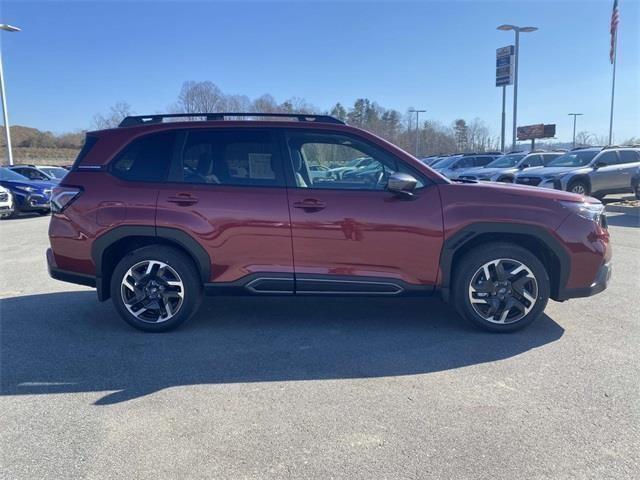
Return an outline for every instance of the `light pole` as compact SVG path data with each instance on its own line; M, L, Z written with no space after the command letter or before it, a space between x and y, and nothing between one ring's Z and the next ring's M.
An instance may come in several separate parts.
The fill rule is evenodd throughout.
M513 30L515 33L515 47L514 70L514 87L513 94L514 94L513 111L512 146L512 150L516 150L516 139L517 117L517 105L518 83L519 46L519 35L521 31L526 33L538 30L538 28L530 26L524 27L520 27L513 25L505 24L497 27L498 30L506 31Z
M421 113L425 113L426 111L427 110L411 109L408 111L411 113L415 113L416 115L416 140L415 153L416 157L418 156L419 148L419 114Z
M572 116L573 116L573 148L577 147L576 146L576 120L577 116L580 116L584 114L580 113L570 113L567 115Z
M9 165L13 165L12 145L11 144L9 122L4 81L4 77L2 65L1 48L0 51L0 92L2 99L2 104L4 120L4 124L6 137L8 157ZM21 30L17 27L6 24L0 24L0 30L11 32L17 32Z

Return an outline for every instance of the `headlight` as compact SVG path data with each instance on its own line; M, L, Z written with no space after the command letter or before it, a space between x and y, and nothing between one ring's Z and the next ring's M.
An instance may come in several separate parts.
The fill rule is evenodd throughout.
M26 192L31 193L35 191L36 191L36 189L32 187L26 186L15 186L16 189Z
M605 208L603 204L599 203L587 203L565 202L559 202L566 208L570 210L574 213L583 218L602 224L602 217L605 216Z

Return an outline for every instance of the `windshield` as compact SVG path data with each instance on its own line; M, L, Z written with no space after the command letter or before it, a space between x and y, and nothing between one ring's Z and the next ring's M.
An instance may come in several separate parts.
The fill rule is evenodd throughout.
M507 168L516 166L517 163L527 155L521 154L510 154L512 155L507 155L499 157L495 160L489 163L485 168Z
M63 168L59 167L40 167L40 171L41 170L48 175L54 178L59 179L63 178L67 173L67 172L68 171Z
M575 167L584 166L588 164L595 157L599 151L576 151L565 154L550 162L545 166L550 167Z
M8 181L29 182L30 180L24 176L18 173L6 168L0 167L0 180Z

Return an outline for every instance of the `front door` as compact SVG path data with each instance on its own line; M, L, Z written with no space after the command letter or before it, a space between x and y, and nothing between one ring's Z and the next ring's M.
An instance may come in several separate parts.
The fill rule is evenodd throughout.
M271 131L252 128L240 129L219 129L193 128L181 134L168 182L161 187L158 198L156 224L158 229L178 227L195 239L206 250L211 262L210 288L219 288L244 286L258 293L293 293L293 265L288 204L281 158L277 144Z
M291 219L293 250L296 278L296 291L300 293L344 293L396 294L408 291L427 293L432 290L436 282L443 238L441 205L437 188L415 171L378 147L361 138L340 133L316 133L309 131L291 131L286 134L286 148L291 158L288 194ZM395 171L403 171L417 177L420 183L413 199L400 198L386 190L387 177ZM318 166L323 167L324 176L310 175Z

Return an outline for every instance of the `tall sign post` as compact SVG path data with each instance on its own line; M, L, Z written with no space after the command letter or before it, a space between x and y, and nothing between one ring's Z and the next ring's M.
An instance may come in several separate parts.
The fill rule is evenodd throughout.
M505 152L505 134L506 114L505 110L506 102L506 86L513 84L514 59L515 47L512 45L496 49L496 87L502 87L502 103L501 126L501 151Z

